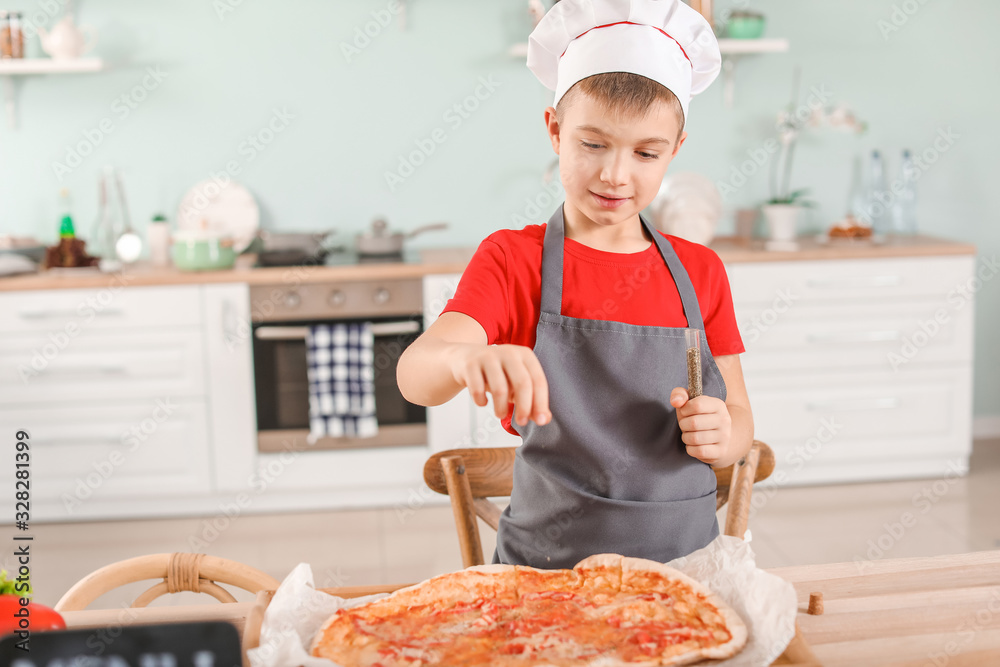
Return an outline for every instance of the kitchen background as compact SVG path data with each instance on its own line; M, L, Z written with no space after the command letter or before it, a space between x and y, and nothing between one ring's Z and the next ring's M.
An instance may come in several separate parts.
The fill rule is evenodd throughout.
M378 214L402 229L441 219L453 224L449 233L421 236L419 245L474 245L495 229L545 221L553 206L530 203L545 193L539 178L554 157L545 135L541 113L552 98L509 48L525 39L531 25L523 0L408 0L397 15L387 0L271 3L175 1L169 4L90 0L78 6L78 22L96 27L99 39L94 53L108 60L108 70L92 74L25 77L16 90L20 129L0 128L0 231L54 240L58 230L58 189L69 187L81 236L97 216L97 178L105 163L122 169L138 231L157 212L174 219L181 196L194 185L238 163L236 179L250 189L260 205L262 228L359 232ZM991 83L1000 64L1000 48L990 31L1000 20L1000 4L983 3L757 0L750 7L767 15L767 35L790 39L789 52L743 58L736 66L734 108L724 106L722 78L693 102L687 140L670 170L698 172L735 188L725 199L727 208L753 207L769 198L767 164L744 180L733 171L776 135L774 117L790 100L795 65L802 68L800 104L815 90L849 106L869 127L861 136L823 127L802 133L795 158L792 187L809 187L817 204L804 225L822 230L846 212L853 156L881 148L894 179L903 148L938 156L917 182L921 231L976 244L982 258L1000 253L1000 231L992 189L998 172L1000 91ZM1000 372L1000 348L991 343L1000 324L1000 289L992 286L977 293L975 415L1000 420ZM445 138L411 174L400 166L440 128ZM44 20L58 3L9 1L7 7ZM479 90L479 108L459 114L452 108ZM389 21L368 38L363 29L380 14ZM26 44L27 56L41 55L37 37ZM722 2L716 15L748 4ZM724 219L719 233L732 232L732 215ZM107 134L99 128L106 117L114 128ZM934 143L943 131L954 138L947 142ZM404 175L389 185L387 173Z
M97 214L97 179L107 163L122 170L135 225L141 235L154 213L175 218L182 195L198 182L230 172L252 192L260 206L262 227L274 230L336 230L349 239L381 214L402 230L442 219L451 223L450 231L419 237L416 246L473 246L495 229L546 221L556 201L541 179L553 158L541 120L551 96L509 49L526 38L531 26L524 0L408 0L398 15L389 1L259 3L179 0L166 4L94 0L77 4L78 20L100 35L94 54L106 60L105 72L16 78L17 130L0 124L0 232L55 241L60 217L58 190L70 189L78 232L86 239ZM795 67L801 68L800 104L815 90L849 106L869 127L861 136L825 128L806 129L798 144L791 186L809 188L816 205L801 230L825 230L846 212L853 159L881 149L895 178L903 148L933 159L917 182L919 224L921 232L977 245L980 265L1000 254L1000 224L994 199L1000 94L994 84L1000 53L991 30L1000 22L1000 4L849 0L834 3L759 0L719 3L716 13L750 7L767 15L767 36L789 38L789 52L746 57L736 64L733 108L724 105L722 78L693 102L688 139L669 171L697 171L729 190L719 234L733 233L735 209L755 207L769 199L769 163L738 172L776 136L775 115L790 102ZM400 520L398 508L345 513L240 518L211 551L283 575L299 559L330 566L319 579L327 585L413 579L451 567L456 558L415 562L413 555L427 539L455 539L450 510ZM96 534L88 524L37 527L45 548L37 564L43 600L52 604L73 580L112 560L159 549L166 534L180 551L203 524L193 519L129 522ZM890 492L877 490L866 496L840 489L820 497L794 488L778 494L768 507L799 510L799 516L761 525L761 533L817 547L820 532L832 542L857 525L861 511ZM974 404L975 432L995 439L1000 432L1000 286L988 280L976 295ZM63 10L56 2L6 2L5 7L50 27ZM758 541L766 565L817 561L823 554L773 550ZM985 508L995 504L995 473L990 482L969 480L969 501ZM863 553L865 538L879 535L881 519L872 518L845 549ZM833 497L850 508L841 523L819 527ZM956 523L949 509L929 522L939 530ZM410 172L402 167L420 147L428 154ZM27 56L42 56L36 37L27 43ZM58 554L73 553L74 567L66 572ZM983 509L970 522L996 526ZM925 545L943 539L931 530L922 538ZM904 511L910 491L896 486ZM362 37L380 16L388 22ZM910 555L905 544L891 555ZM842 557L831 547L827 560Z

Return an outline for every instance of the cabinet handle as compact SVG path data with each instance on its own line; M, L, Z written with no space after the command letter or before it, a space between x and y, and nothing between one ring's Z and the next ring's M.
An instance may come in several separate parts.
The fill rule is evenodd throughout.
M254 335L259 340L304 340L308 332L308 327L284 326L260 326L255 331ZM399 322L375 323L371 325L373 335L378 336L404 335L405 334L416 333L420 331L420 322L408 320Z
M900 332L895 330L885 330L881 331L855 332L848 332L825 334L809 334L806 340L810 343L847 343L868 342L891 341L899 340L901 336Z
M55 369L47 368L39 372L50 374L71 375L123 375L127 374L127 368L124 366L97 365L93 366L83 366L59 367Z
M811 412L854 411L880 410L893 409L899 407L899 400L895 397L870 398L863 398L834 401L812 402L806 404L806 409Z
M897 275L878 275L876 276L842 277L828 278L817 278L807 279L806 283L808 287L817 288L854 288L877 287L885 287L898 285L902 283L902 278Z
M72 435L64 438L56 437L51 437L43 439L34 439L32 444L39 445L51 443L54 444L65 444L68 442L74 445L79 444L123 445L121 436L106 436L96 435L88 436Z
M238 340L236 322L237 318L234 314L235 308L228 298L222 301L222 314L220 319L222 331L222 340L227 343Z
M30 320L53 319L57 318L76 317L81 316L77 310L64 309L62 310L38 311L19 311L18 314L22 319ZM122 309L110 309L94 310L95 316L122 316Z

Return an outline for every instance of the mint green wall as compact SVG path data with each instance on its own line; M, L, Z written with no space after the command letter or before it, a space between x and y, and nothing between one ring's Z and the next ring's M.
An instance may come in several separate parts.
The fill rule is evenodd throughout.
M552 158L542 125L542 111L552 97L506 48L525 37L529 24L522 0L408 0L405 29L396 17L348 62L340 47L390 4L389 0L260 2L174 0L169 3L88 0L81 3L80 22L96 26L101 34L96 53L112 62L113 68L100 74L27 77L19 84L20 129L0 125L0 230L52 239L56 232L56 193L62 185L71 189L81 232L87 232L96 212L96 179L101 166L111 163L123 170L137 228L161 210L173 217L183 191L235 160L243 182L260 202L263 226L290 230L336 228L350 235L381 214L401 228L444 219L455 227L449 234L423 237L422 244L474 244L496 228L546 219L552 205L537 213L529 200L547 196L539 177ZM759 0L751 5L769 16L768 35L790 38L790 53L747 58L737 65L735 108L723 106L721 80L692 103L689 138L670 169L701 172L718 182L729 182L734 169L774 134L773 116L789 99L794 66L802 66L803 100L810 87L829 89L834 100L847 102L871 127L861 138L822 129L805 134L796 155L793 187L810 186L819 205L807 225L819 229L843 213L852 155L882 148L894 175L902 148L931 149L939 130L950 128L958 137L918 182L920 225L925 232L976 243L983 257L1000 255L1000 228L994 196L1000 140L995 126L1000 99L996 84L1000 48L992 33L1000 21L1000 3L914 0L845 0L835 3ZM1000 280L987 282L977 296L976 415L1000 415ZM435 132L444 140L415 172L390 191L384 174ZM766 169L762 169L726 199L729 209L754 205L769 195ZM255 154L244 141L267 126L277 108L294 116L269 145ZM90 133L102 142L60 181L53 166ZM131 110L119 98L142 84L150 67L167 75ZM478 90L482 99L466 119L448 110ZM6 6L37 16L47 2L8 1ZM892 22L894 7L900 28L884 36L879 21ZM31 41L28 54L38 54L38 41Z

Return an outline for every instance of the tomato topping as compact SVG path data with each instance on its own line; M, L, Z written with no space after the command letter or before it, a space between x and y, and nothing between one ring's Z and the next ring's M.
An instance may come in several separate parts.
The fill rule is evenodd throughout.
M524 644L507 644L502 646L500 650L500 654L507 654L511 655L516 654L520 654L524 652L526 648Z

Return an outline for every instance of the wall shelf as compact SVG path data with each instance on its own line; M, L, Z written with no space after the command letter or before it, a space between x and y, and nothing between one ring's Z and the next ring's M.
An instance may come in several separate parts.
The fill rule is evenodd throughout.
M781 38L739 39L725 38L719 38L718 41L721 52L723 56L730 55L742 55L783 52L788 51L789 47L789 40Z
M99 58L80 58L69 60L57 60L46 58L31 58L27 59L12 59L0 60L0 75L24 75L92 72L101 71L105 66L103 60Z
M103 60L99 58L80 58L68 60L57 60L46 58L29 58L0 60L0 75L3 79L5 102L9 127L13 129L17 127L16 88L19 82L15 77L25 76L55 74L70 74L100 72L106 68Z

